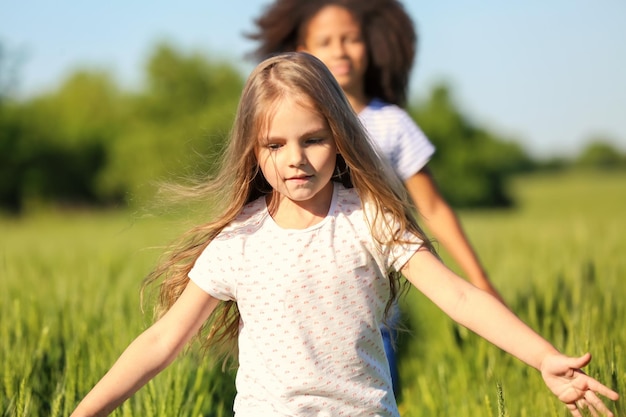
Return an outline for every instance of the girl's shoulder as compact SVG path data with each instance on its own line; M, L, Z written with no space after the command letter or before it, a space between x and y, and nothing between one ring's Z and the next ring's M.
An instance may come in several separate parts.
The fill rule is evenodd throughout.
M375 216L376 205L372 202L361 198L356 188L345 188L338 184L337 201L335 211L335 216L340 214L347 218L349 218L351 223L363 223L365 225L369 224L369 220Z
M378 98L374 98L366 106L363 111L374 112L380 112L394 114L394 113L399 114L406 113L406 111L401 107L395 104L390 103Z
M359 114L359 116L363 121L380 120L390 123L401 121L412 120L406 110L394 104L389 103L375 97Z
M362 201L358 192L355 188L346 188L342 185L336 182L335 186L337 190L337 193L335 209L337 212L341 212L345 214L350 214L357 211L361 211L363 207Z
M334 186L337 194L337 198L339 201L344 200L347 202L354 203L360 202L360 198L358 192L356 188L347 188L342 184L338 182L335 182Z
M230 239L239 235L251 233L261 227L268 215L266 202L264 197L261 197L245 205L235 219L223 229L217 238L223 240Z

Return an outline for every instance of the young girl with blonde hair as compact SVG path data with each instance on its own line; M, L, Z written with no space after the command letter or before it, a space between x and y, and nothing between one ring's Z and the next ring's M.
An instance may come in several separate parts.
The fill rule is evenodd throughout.
M468 284L442 265L413 217L402 188L376 154L337 83L322 62L305 53L290 53L266 59L254 69L244 88L220 174L193 190L202 196L209 196L222 205L214 220L190 230L147 280L160 284L161 317L126 349L119 359L77 407L72 417L107 415L173 361L193 336L208 333L203 345L233 354L232 343L238 344L235 410L236 416L314 416L325 415L398 416L379 326L384 322L385 312L398 293L400 272L450 316L542 372L546 384L575 414L576 404L609 413L597 393L616 400L617 394L578 369L590 361L589 354L575 359L563 355L524 324L492 296Z

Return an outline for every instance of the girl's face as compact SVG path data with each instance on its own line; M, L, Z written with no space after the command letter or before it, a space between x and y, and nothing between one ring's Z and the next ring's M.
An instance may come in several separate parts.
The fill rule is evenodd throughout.
M347 94L362 95L364 87L364 77L367 66L367 48L361 30L360 24L346 8L335 5L330 5L322 8L304 26L302 43L298 50L310 53L320 59L329 69L341 87Z
M297 101L287 96L274 105L275 111L266 128L262 131L256 151L256 157L263 175L270 185L284 197L302 206L319 207L328 204L332 195L332 186L331 179L334 173L337 151L335 142L326 121L313 107L310 102Z

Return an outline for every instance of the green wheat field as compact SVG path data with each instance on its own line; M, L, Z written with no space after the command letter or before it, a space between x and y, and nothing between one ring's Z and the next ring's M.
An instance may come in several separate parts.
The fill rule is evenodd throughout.
M193 216L122 211L93 213L78 211L37 213L21 219L0 218L0 411L2 416L66 416L112 364L129 342L152 322L149 301L142 312L139 291L143 277L157 261L163 246L191 224ZM514 210L460 212L460 217L491 278L508 303L523 320L567 354L578 355L590 350L595 357L585 371L626 396L626 202L626 172L557 174L517 178L511 185L519 206ZM569 413L547 390L538 372L455 324L414 289L401 301L407 332L402 333L398 351L402 385L400 405L403 416L565 416ZM118 409L113 416L232 416L233 372L224 373L192 345L183 356ZM618 416L626 416L626 402L622 400L609 406ZM442 258L456 270L444 251Z

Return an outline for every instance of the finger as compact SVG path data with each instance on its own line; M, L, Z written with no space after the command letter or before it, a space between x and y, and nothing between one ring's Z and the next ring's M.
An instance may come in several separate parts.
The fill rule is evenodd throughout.
M590 411L595 417L598 415L596 411L606 415L612 416L612 414L603 402L595 393L591 391L587 391L584 396L587 406Z
M573 417L582 417L582 415L579 410L576 404L574 403L568 403L566 405Z
M610 410L606 409L606 411L596 410L593 406L589 406L588 410L589 410L591 414L595 417L599 417L601 415L600 414L606 417L614 417L614 415Z
M599 417L599 415L594 406L590 404L588 404L587 408L592 415L594 417Z
M579 357L575 358L570 358L570 366L573 368L583 368L587 365L588 365L591 360L591 354L588 352L583 355Z
M587 392L594 394L595 398L599 398L595 395L596 393L604 396L611 400L616 401L619 399L619 394L611 389L602 384L598 381L591 377L587 376L587 381L586 383L589 389Z

